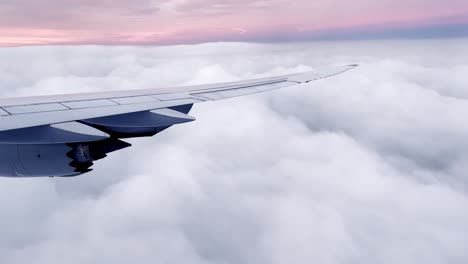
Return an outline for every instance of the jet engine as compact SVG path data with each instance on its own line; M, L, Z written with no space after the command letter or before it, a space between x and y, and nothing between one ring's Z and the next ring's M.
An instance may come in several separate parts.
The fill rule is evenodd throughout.
M0 132L0 175L14 177L36 177L40 176L67 177L76 176L90 171L94 161L105 158L107 154L130 146L130 144L119 139L127 138L152 136L174 125L194 121L193 117L187 115L193 105L184 105L175 107L111 116L34 127L30 127Z
M94 161L104 158L108 153L125 148L130 146L130 144L117 139L108 139L103 141L84 143L62 144L4 144L0 145L0 175L15 177L49 176L58 177L70 177L79 175L90 171Z

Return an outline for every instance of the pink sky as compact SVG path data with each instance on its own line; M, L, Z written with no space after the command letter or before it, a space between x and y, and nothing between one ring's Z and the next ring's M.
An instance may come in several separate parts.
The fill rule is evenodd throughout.
M0 46L11 46L35 44L157 44L191 43L217 41L236 41L272 39L288 36L291 40L316 33L352 32L357 29L373 31L425 27L468 25L468 0L462 0L309 0L242 0L234 1L212 0L16 0L12 1L0 1Z

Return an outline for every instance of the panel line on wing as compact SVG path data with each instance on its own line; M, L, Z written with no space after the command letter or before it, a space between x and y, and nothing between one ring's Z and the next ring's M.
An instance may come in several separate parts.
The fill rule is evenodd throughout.
M120 104L107 99L99 99L97 100L91 100L79 101L63 102L62 105L64 105L72 109L94 108L96 107L115 106Z
M16 114L22 114L38 112L58 111L63 110L67 110L68 108L59 103L49 103L45 104L37 104L25 105L15 106L3 107L3 109L11 114L15 115Z
M7 116L11 114L12 113L10 113L4 109L2 108L0 108L0 115L3 116Z
M289 86L295 85L298 83L294 82L287 81L281 80L283 81L270 82L257 85L251 85L237 88L227 89L219 89L210 91L191 93L192 96L196 96L202 98L206 100L218 100L226 98L242 96L243 95L253 94L260 93L265 91L277 89Z
M155 98L151 96L130 96L128 97L119 97L111 98L107 99L121 105L132 104L143 103L152 102L156 102L161 100Z
M220 87L208 89L204 89L194 90L189 91L190 94L199 93L212 92L228 90L241 89L253 87L278 83L286 82L289 80L285 78L281 78L283 79L278 79L267 81L262 82L252 83L241 85L222 86Z

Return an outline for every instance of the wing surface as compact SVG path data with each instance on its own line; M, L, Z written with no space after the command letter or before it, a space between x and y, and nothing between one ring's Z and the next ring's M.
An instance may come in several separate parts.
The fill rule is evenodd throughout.
M167 120L174 120L174 124L195 120L191 117L179 115L170 109L207 101L218 100L268 91L301 84L339 74L356 67L356 64L347 66L331 68L308 72L244 81L204 85L168 88L92 93L46 96L0 99L0 142L10 141L17 143L12 133L2 139L2 132L13 132L18 131L24 137L26 128L36 128L43 135L47 134L48 129L61 137L54 140L59 142L66 141L69 135L71 140L82 137L87 130L73 122L95 126L118 123L119 117L125 127L134 126L144 127L144 122L149 122L148 129L158 121L164 120L165 126L172 124ZM79 136L69 132L71 127L80 127ZM90 138L96 137L96 131L90 131ZM59 128L65 130L58 133Z

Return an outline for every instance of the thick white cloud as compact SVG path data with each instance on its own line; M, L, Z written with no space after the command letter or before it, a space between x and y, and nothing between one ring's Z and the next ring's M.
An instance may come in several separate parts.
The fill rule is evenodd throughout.
M361 63L360 67L343 75L304 86L261 95L196 105L192 114L198 118L196 122L172 128L154 138L132 140L134 147L113 154L97 164L93 173L71 179L0 179L0 263L129 263L181 263L466 263L468 236L468 153L466 117L468 113L467 40L419 41L340 42L266 45L248 44L208 44L193 46L146 48L72 47L31 47L0 50L0 88L4 96L141 88L235 80L310 69L319 66Z

